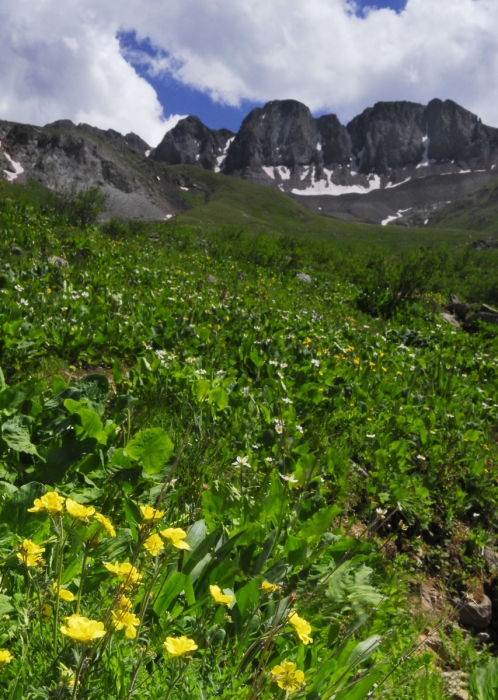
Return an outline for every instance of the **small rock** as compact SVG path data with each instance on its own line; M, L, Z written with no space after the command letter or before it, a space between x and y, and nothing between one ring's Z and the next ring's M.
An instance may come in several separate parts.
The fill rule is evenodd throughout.
M460 324L458 320L452 314L446 313L440 313L439 315L442 320L450 325L460 328Z
M488 596L483 595L480 603L466 602L459 602L460 607L458 611L459 615L459 620L462 624L473 627L480 630L485 630L488 628L492 618L492 603Z
M480 308L479 311L480 312L492 314L498 316L498 310L494 308L487 304L483 303Z
M423 612L431 614L436 614L441 611L444 605L444 598L437 584L433 580L423 581L420 587L420 594L421 608Z
M57 256L51 256L48 258L48 262L60 268L69 266L69 264L67 260L61 257Z
M10 253L13 255L18 256L20 257L24 255L24 251L21 248L14 246L10 249Z
M446 307L449 312L454 314L459 320L464 320L466 315L469 313L470 309L469 305L464 302L460 301L458 297L452 294L450 297L450 303Z
M494 312L492 313L480 311L473 314L466 319L464 325L464 329L470 330L474 328L479 320L492 325L498 325L498 315Z
M480 642L482 644L488 644L492 642L492 637L490 633L486 631L477 634L477 638Z
M482 549L482 555L488 567L492 571L498 571L498 554L489 547L485 545Z
M296 276L297 279L302 282L309 284L311 284L312 280L310 276L310 275L303 273L298 273Z
M218 282L218 278L216 276L209 274L206 278L207 282L215 284Z

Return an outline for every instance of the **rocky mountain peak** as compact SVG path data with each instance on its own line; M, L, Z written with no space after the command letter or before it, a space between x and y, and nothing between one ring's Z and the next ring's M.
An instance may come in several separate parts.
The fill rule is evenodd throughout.
M321 137L315 120L307 106L295 100L276 100L266 104L263 108L254 108L244 120L239 131L229 149L225 166L225 173L238 174L249 173L256 174L264 167L281 167L292 169L296 166L304 166L313 163L320 164Z
M234 136L233 132L227 129L216 130L208 129L197 116L188 116L178 122L176 126L166 134L161 142L154 151L152 156L155 161L173 165L182 164L197 165L209 170L219 171L223 165L226 154L227 144Z

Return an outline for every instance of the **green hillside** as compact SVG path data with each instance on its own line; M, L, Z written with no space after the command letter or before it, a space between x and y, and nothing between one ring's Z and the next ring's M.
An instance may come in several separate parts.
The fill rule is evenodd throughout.
M471 334L443 323L438 315L451 291L469 302L498 302L495 253L480 255L458 237L440 232L456 245L414 246L412 238L380 245L378 228L347 225L311 215L278 193L195 170L200 193L189 215L167 222L120 222L83 226L78 208L31 207L11 196L0 201L0 696L10 700L69 699L232 700L368 700L445 700L457 682L471 688L472 698L493 697L494 662L448 600L482 600L486 590L496 603L483 551L498 550L497 500L498 340L495 326L483 326ZM422 583L437 593L439 602L429 609L417 596ZM258 222L254 227L235 218L243 212ZM310 235L299 229L309 220Z
M465 244L481 237L470 228L464 232L435 230L431 227L413 228L392 226L384 227L367 224L351 223L313 213L283 193L265 186L255 184L242 179L215 173L192 166L174 166L174 170L187 176L200 187L181 194L192 207L190 211L177 217L178 222L204 229L215 229L222 225L230 225L249 234L304 236L308 239L331 239L348 246L359 244L361 248L375 247L379 244L393 250L400 250L440 243L455 245Z
M498 232L498 179L461 198L438 211L431 219L431 227L446 229L471 230L490 233Z

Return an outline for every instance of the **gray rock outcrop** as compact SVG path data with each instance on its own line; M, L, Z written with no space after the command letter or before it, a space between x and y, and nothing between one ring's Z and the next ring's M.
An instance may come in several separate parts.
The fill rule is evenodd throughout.
M161 142L154 151L152 156L155 161L172 165L183 164L196 165L208 170L219 171L223 165L226 155L227 144L234 137L234 133L227 129L216 130L208 129L197 116L188 116L178 122L176 126L166 134Z

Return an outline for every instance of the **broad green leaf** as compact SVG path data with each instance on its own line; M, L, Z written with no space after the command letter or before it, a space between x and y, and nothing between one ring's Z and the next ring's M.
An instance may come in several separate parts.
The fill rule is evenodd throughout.
M299 535L304 538L309 542L315 541L318 539L328 530L334 519L341 511L340 507L334 506L329 507L318 511L302 525L300 530Z
M162 586L159 594L153 606L154 611L159 617L167 610L171 603L184 589L187 577L182 573L176 572L170 576Z
M161 470L172 454L174 447L172 441L162 428L150 428L139 432L129 441L125 448L128 456L140 463L147 474L156 474Z
M367 660L379 646L382 640L382 637L378 635L374 635L356 645L348 659L348 665L352 666Z
M222 387L216 387L209 392L209 400L215 403L220 410L225 409L228 405L228 396Z
M34 455L38 455L37 448L31 441L30 432L28 428L30 424L30 420L27 416L17 415L3 423L1 427L1 433L2 437L9 447L16 451Z

